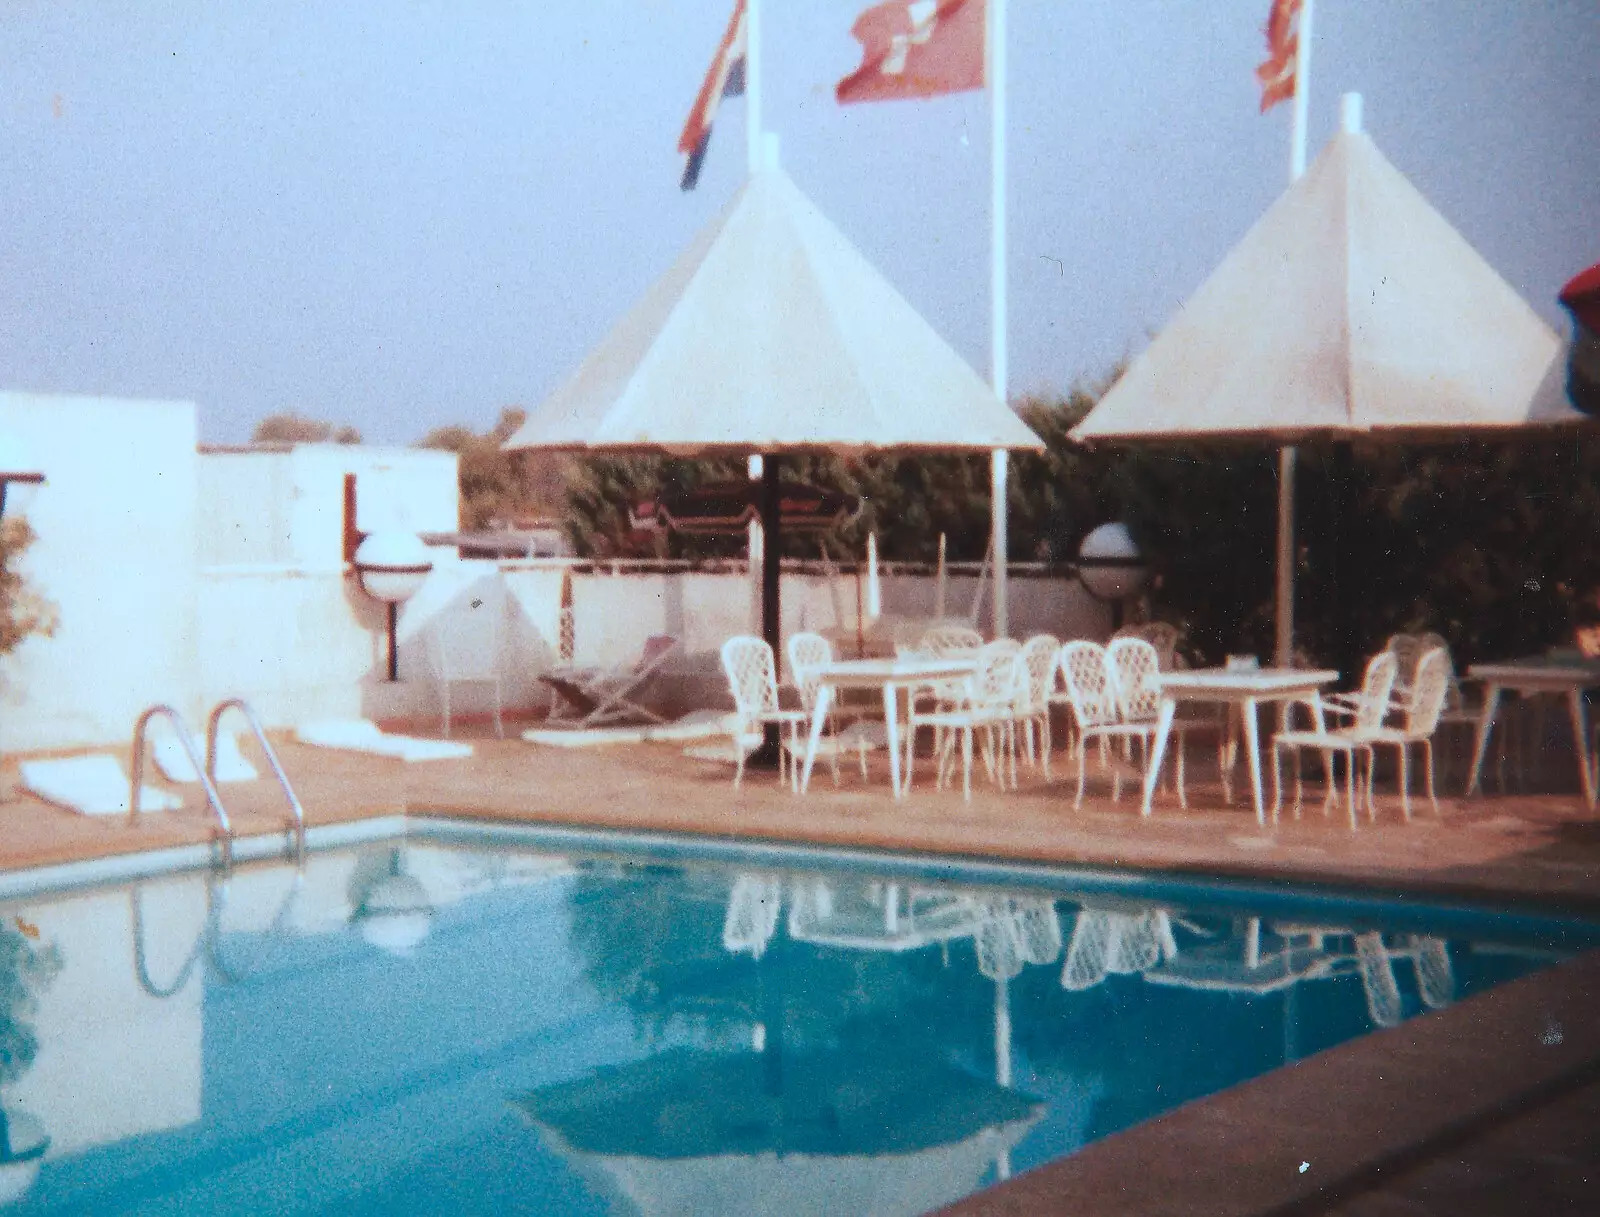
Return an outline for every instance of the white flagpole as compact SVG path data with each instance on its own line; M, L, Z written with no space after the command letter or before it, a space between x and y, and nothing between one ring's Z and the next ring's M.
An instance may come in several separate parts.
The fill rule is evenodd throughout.
M992 224L991 257L991 370L994 392L1003 404L1008 401L1006 174L1006 50L1007 34L1006 0L987 0L987 77L991 106L991 202ZM1007 585L1007 503L1008 453L1002 448L991 453L991 544L995 559L993 593L993 636L998 639L1009 636Z
M762 0L746 0L745 31L745 94L746 110L747 166L749 175L753 176L763 167L761 90L762 79L761 36L761 16Z
M1295 547L1294 496L1296 448L1286 445L1279 450L1278 523L1276 564L1275 661L1280 668L1289 666L1293 656ZM1306 168L1310 61L1314 0L1303 0L1298 23L1291 142L1290 183L1298 181Z

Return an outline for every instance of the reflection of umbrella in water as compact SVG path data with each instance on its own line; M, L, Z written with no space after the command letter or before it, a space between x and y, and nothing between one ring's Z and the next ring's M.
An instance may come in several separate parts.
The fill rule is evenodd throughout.
M903 1054L877 1052L856 1060L835 1052L793 1055L784 1061L781 1085L774 1087L770 1065L759 1053L706 1057L678 1049L641 1062L602 1070L589 1078L542 1088L515 1100L548 1144L587 1178L625 1194L642 1215L784 1213L788 1217L923 1213L974 1191L997 1159L1008 1153L1043 1114L1042 1104L954 1068Z
M630 507L630 522L635 529L660 529L699 535L736 535L746 531L750 523L760 521L761 507L759 484L748 481L707 483L685 490L665 491ZM783 532L827 532L847 522L860 511L860 497L801 483L782 482L779 494L780 521Z
M50 1144L50 1138L37 1118L14 1107L0 1107L0 1205L10 1205L21 1199L31 1188L40 1170L42 1159Z
M367 943L398 956L408 955L428 934L434 909L421 881L405 871L402 852L398 848L390 851L387 858L377 860L382 869L375 874L370 866L359 866L351 881L353 912L350 919Z

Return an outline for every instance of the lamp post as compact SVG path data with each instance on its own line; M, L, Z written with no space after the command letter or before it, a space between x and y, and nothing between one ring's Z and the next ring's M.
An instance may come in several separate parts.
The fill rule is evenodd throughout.
M11 436L0 433L0 519L8 509L15 513L26 512L46 479L24 446Z
M1123 606L1127 600L1142 593L1151 573L1125 524L1115 522L1101 525L1087 535L1080 546L1078 562L1078 577L1091 596L1112 606L1114 631L1123 625Z
M398 605L418 592L434 566L425 544L415 534L400 531L370 533L356 549L352 564L362 587L368 595L386 605L389 649L388 681L398 682L398 654L397 627Z

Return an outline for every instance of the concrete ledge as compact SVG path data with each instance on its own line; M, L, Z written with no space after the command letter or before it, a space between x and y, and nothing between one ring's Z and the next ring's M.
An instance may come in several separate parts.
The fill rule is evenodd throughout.
M1286 1217L1324 1213L1386 1188L1407 1170L1425 1166L1465 1142L1521 1120L1580 1089L1600 1083L1600 951L1504 985L1459 1005L1362 1037L1136 1126L943 1210L952 1217L1044 1217L1051 1214L1105 1217Z

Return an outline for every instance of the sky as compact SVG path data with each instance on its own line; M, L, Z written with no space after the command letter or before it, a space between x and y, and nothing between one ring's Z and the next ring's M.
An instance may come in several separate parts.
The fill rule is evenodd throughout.
M698 190L680 192L677 135L732 8L724 0L5 0L0 22L0 388L194 400L203 443L242 443L262 416L286 410L357 427L369 442L411 443L441 424L487 429L508 404L535 409L733 195L745 173L744 101L725 101ZM1062 391L1140 350L1288 184L1289 106L1258 115L1255 79L1268 0L1010 0L1009 157L1011 393ZM1584 0L1317 0L1310 92L1312 156L1336 129L1340 93L1363 93L1366 128L1387 157L1537 311L1566 333L1556 294L1569 276L1600 259L1600 2ZM868 0L764 0L764 116L789 175L982 375L989 367L989 96L838 107L832 85L860 62L849 26Z

